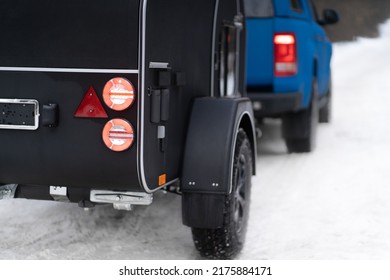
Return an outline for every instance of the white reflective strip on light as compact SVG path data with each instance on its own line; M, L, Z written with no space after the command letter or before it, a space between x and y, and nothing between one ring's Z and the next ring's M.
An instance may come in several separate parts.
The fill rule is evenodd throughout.
M109 138L118 139L133 139L134 135L129 133L113 132L109 132Z
M122 90L112 90L110 91L111 95L110 93L111 97L113 95L118 95L127 96L131 94L134 94L134 91ZM133 96L130 97L133 98Z
M74 68L45 68L25 67L0 67L0 71L26 72L43 72L76 73L117 73L138 74L140 70L136 69L96 69Z

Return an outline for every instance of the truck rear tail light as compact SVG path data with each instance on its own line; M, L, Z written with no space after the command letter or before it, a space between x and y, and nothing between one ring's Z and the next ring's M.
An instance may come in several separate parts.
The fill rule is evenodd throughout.
M294 34L286 33L284 34L275 34L274 39L274 59L275 63L274 66L274 70L275 76L280 77L291 76L297 74L297 56L296 39Z
M122 111L128 108L133 104L135 96L135 90L132 84L127 79L118 77L112 79L105 84L103 91L103 99L106 105L110 108L116 111Z
M102 136L104 142L107 147L115 152L119 152L124 151L131 147L134 141L134 131L132 126L127 120L121 119L112 119L106 123L103 129Z

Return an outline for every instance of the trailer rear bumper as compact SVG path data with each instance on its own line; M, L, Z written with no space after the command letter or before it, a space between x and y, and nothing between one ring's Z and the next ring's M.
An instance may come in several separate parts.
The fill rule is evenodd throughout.
M98 204L112 204L116 210L125 210L129 211L132 210L134 205L142 205L146 206L151 204L153 201L153 194L142 192L116 191L108 190L85 189L75 188L70 188L62 186L41 186L27 185L8 184L4 185L0 185L0 200L3 200L17 198L22 198L63 202L71 202L76 203L83 208L90 208Z

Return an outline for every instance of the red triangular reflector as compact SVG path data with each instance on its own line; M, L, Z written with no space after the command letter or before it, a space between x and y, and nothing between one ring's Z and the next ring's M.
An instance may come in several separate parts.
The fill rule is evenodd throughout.
M108 116L99 99L93 87L91 86L85 95L83 99L77 109L74 115L75 117L86 118L108 118Z

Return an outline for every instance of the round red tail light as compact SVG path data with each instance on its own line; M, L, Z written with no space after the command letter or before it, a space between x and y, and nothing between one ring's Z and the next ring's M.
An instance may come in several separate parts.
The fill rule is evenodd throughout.
M103 91L103 99L106 105L110 108L116 111L122 111L128 108L133 104L135 97L135 90L132 84L127 79L123 78L113 78L105 84Z
M105 144L108 148L114 151L119 152L124 151L131 147L134 141L134 130L131 124L127 120L121 119L113 119L108 121L104 127L102 133L102 137Z

